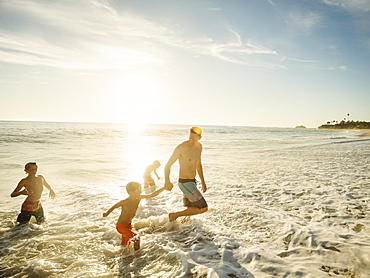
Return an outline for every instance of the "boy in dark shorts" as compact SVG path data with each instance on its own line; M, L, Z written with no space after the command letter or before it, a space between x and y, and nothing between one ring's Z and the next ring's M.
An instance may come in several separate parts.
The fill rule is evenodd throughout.
M10 196L15 197L22 195L26 195L27 197L22 205L21 212L17 218L17 224L25 224L29 222L32 216L34 216L39 224L45 220L44 216L44 212L40 200L44 185L49 191L49 196L53 199L57 196L51 187L46 181L42 175L36 175L38 168L37 164L34 162L30 162L25 165L25 172L29 175L20 181L15 189ZM25 188L22 190L20 189Z
M157 160L155 160L152 165L148 165L145 170L143 177L144 179L144 188L148 188L150 186L154 186L156 185L151 173L153 172L156 175L157 179L160 179L159 175L157 174L156 170L161 166L159 161Z

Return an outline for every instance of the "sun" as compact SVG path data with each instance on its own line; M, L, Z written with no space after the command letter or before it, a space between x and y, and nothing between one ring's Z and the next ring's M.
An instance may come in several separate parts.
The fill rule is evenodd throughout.
M115 121L132 125L138 125L153 122L154 118L153 117L158 110L159 104L161 100L160 97L161 94L160 85L157 79L150 75L146 74L131 73L126 75L116 77L112 82L110 91L111 99L111 109L110 113L114 113Z

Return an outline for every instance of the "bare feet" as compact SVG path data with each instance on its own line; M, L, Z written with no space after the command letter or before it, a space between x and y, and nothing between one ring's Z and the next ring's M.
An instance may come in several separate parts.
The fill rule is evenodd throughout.
M190 221L190 216L185 216L181 221L181 223L185 223Z
M170 213L168 214L169 220L170 222L175 221L178 217L177 218L176 213Z
M140 249L140 239L139 237L135 237L130 241L129 248L134 250L136 251Z
M135 251L140 249L140 238L136 238L134 241L134 249Z

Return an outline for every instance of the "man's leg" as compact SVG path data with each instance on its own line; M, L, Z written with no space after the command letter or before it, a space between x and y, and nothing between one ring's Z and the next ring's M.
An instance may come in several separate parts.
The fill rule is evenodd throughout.
M185 210L173 213L169 213L169 221L173 221L177 219L178 217L187 216L191 216L203 213L207 211L208 209L208 207L203 208L191 207L187 207Z

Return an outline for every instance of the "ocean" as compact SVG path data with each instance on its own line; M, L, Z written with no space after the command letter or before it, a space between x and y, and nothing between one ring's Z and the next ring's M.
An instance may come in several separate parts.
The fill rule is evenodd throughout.
M241 277L254 278L275 277L370 277L370 137L359 137L363 132L356 130L335 130L218 126L203 126L203 149L202 162L208 189L204 196L210 206L207 213L191 217L190 221L169 223L167 213L182 209L182 195L176 184L178 173L177 163L172 167L171 178L175 186L171 192L167 191L152 199L142 201L133 224L142 241L141 250L133 252L120 245L121 236L114 227L120 212L117 209L104 219L101 214L118 201L127 197L125 186L130 181L144 182L142 176L146 166L158 159L162 165L157 171L162 179L156 180L157 188L164 184L163 174L164 166L177 145L188 139L189 125L152 125L140 126L119 124L0 121L0 277ZM24 175L24 165L31 160L37 162L39 171L58 195L52 201L46 188L41 199L47 221L39 226L34 221L24 226L14 226L25 196L11 198L10 194Z

